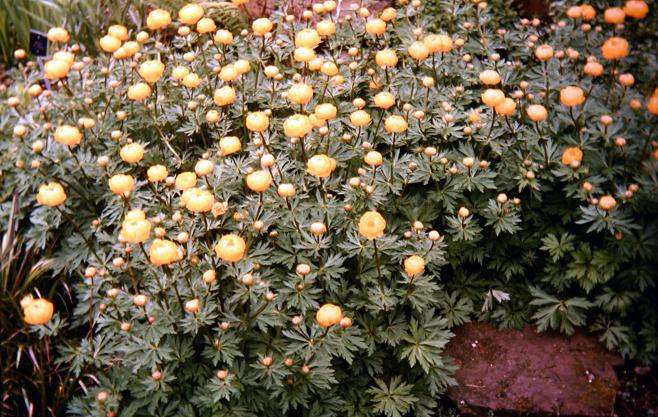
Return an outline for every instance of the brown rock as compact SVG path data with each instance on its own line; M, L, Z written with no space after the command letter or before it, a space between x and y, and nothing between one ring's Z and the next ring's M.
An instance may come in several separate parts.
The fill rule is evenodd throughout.
M527 326L523 331L515 330L501 331L490 325L481 323L469 323L455 330L456 335L447 346L446 354L454 358L460 368L455 375L459 385L450 389L448 395L457 405L464 415L485 416L492 410L496 416L513 415L602 417L614 415L615 398L619 384L613 368L623 363L622 358L606 350L594 336L578 333L570 337L550 332L537 333L533 327Z

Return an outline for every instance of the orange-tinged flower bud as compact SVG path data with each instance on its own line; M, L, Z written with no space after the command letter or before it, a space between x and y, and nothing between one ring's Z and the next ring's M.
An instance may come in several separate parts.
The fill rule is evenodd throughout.
M336 31L336 27L335 23L330 20L321 20L323 21L319 21L316 25L316 29L317 33L321 36L329 36L333 35Z
M506 116L514 114L514 113L516 109L516 101L510 98L505 98L505 100L501 103L495 106L495 112L500 115Z
M206 17L199 20L196 25L196 31L201 34L203 34L213 32L217 29L217 27L213 19L209 18Z
M550 45L544 44L536 48L535 52L535 56L541 61L545 61L553 57L554 51L552 47Z
M425 37L423 41L428 48L431 53L439 52L444 53L449 52L452 48L453 42L450 37L445 35L440 35L432 34Z
M368 21L365 27L367 33L373 35L383 35L386 31L386 22L379 18L375 18Z
M609 211L614 209L616 207L617 203L615 199L611 196L609 195L605 195L600 198L598 204L601 209L605 211Z
M121 234L122 239L128 242L135 244L145 242L149 237L151 229L151 223L145 219L144 213L140 210L131 210L126 216L122 223ZM138 211L135 215L129 216L130 212Z
M146 61L141 64L138 71L139 75L146 81L150 83L154 83L158 81L162 76L164 72L165 67L163 63L158 60L149 60L151 61Z
M494 70L484 70L486 71L482 71L479 75L479 78L482 83L486 85L495 85L499 84L501 80L500 76L498 72Z
M233 41L233 36L231 32L227 30L223 29L219 29L216 33L214 37L214 41L225 45L231 44Z
M384 124L386 132L387 131L390 133L401 133L407 130L408 124L406 120L402 116L398 115L393 115L386 118Z
M235 234L229 234L223 236L217 244L215 245L214 250L217 256L224 261L229 262L238 262L245 256L246 244L243 238Z
M335 118L337 114L337 108L333 104L329 103L323 103L317 105L314 110L314 113L317 118L321 120L329 120Z
M262 36L269 32L273 30L274 25L272 21L267 18L263 17L255 20L252 24L252 30L256 36Z
M604 66L597 62L591 61L586 64L583 69L583 72L588 75L595 77L601 76L604 71Z
M606 23L613 24L620 24L624 22L626 14L622 8L616 7L612 7L605 10L604 15L604 19Z
M395 97L391 92L382 91L375 95L374 100L375 105L380 108L385 109L392 107L395 103Z
M369 165L372 166L379 166L383 164L383 157L381 153L373 150L374 151L369 151L364 157L364 162Z
M64 43L68 42L70 38L69 34L67 30L61 27L54 27L50 29L47 34L47 37L50 42L57 42Z
M576 147L567 147L563 152L561 160L564 165L568 166L572 166L573 162L576 161L581 162L583 157L583 152L580 148Z

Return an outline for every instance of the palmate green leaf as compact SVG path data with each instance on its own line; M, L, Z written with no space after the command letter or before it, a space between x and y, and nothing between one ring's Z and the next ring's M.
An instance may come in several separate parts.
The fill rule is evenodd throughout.
M449 297L444 295L440 298L439 303L440 310L442 314L447 320L449 328L463 324L470 321L470 317L474 310L473 302L470 298L461 296L456 290L450 293Z
M487 209L483 212L483 216L487 219L486 226L493 226L496 236L497 236L504 232L506 233L513 234L522 229L519 225L521 219L516 211L512 207L498 203L495 199L490 199L488 203Z
M431 329L426 326L422 325L414 319L412 319L409 328L409 333L403 338L399 355L401 359L406 359L412 368L418 363L426 373L434 366L438 365L440 361L440 354L452 335L451 331L445 330Z
M558 330L568 335L573 334L576 326L581 326L585 324L585 312L594 305L582 297L577 297L561 300L547 293L536 287L528 287L534 299L529 304L538 308L532 318L536 320L539 332L549 329Z
M605 345L608 350L616 349L622 346L629 344L631 328L622 324L617 320L611 320L600 318L589 328L595 332L602 332L598 339Z
M409 411L413 403L419 399L412 394L413 386L402 381L402 376L396 376L391 379L390 384L387 385L382 379L375 379L376 386L368 389L367 393L372 396L371 401L373 404L374 411L382 413L388 417L401 417Z
M473 241L480 240L482 235L481 234L482 230L473 214L464 219L462 219L456 216L450 216L446 218L449 235L456 241Z
M573 260L568 264L565 277L575 280L588 292L592 290L595 285L607 282L613 277L619 265L619 259L613 254L604 250L600 250L592 251L589 245L584 244L580 244L577 250L572 253Z
M540 248L541 250L548 251L552 258L553 262L556 262L560 260L567 254L574 250L574 243L575 237L568 233L563 233L558 237L554 234L551 233L541 240L543 244Z

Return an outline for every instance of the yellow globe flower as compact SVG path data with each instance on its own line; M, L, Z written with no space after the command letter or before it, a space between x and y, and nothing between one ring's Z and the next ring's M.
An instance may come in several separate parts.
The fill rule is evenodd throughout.
M482 101L486 106L490 107L494 107L500 104L505 100L505 96L502 90L496 89L487 89L482 93L481 97Z
M183 172L176 176L175 185L178 189L185 190L195 187L197 183L197 175L193 172Z
M228 45L232 43L233 41L233 36L231 32L227 30L223 29L219 29L216 33L214 37L214 41L221 44Z
M323 62L320 68L320 71L324 74L331 77L335 76L338 74L339 70L337 66L334 62Z
M329 103L323 103L316 106L314 110L314 113L317 118L321 120L329 120L335 118L337 114L337 108L333 104Z
M246 244L243 238L234 234L223 235L217 244L215 245L214 250L217 256L224 261L229 262L238 262L244 257L246 249Z
M273 22L269 19L264 17L255 20L252 24L252 30L256 36L262 36L267 33L272 31L274 26Z
M341 322L342 316L342 311L340 307L333 304L324 304L319 309L316 314L316 320L320 326L325 327L330 327Z
M246 119L246 125L249 130L255 132L263 132L268 129L269 125L269 118L264 112L255 112L249 113Z
M307 162L307 172L312 175L319 178L326 178L333 172L336 167L336 163L335 159L323 154L318 154L310 158Z
M241 149L241 142L239 138L235 136L228 136L220 139L219 147L223 156L227 156L240 151Z
M359 233L364 237L370 240L376 239L382 236L387 225L386 221L381 214L376 211L368 211L361 216L359 223Z
M127 163L136 163L142 160L144 155L144 148L141 144L135 143L132 143L125 145L121 148L120 152L120 156L123 161Z
M56 182L52 182L40 186L37 196L37 202L42 205L52 207L58 206L62 204L67 200L67 196L62 185Z
M371 121L371 117L369 113L364 110L358 110L350 114L350 120L352 124L358 127L362 127L368 125Z
M311 99L313 95L313 89L310 85L303 83L297 83L292 85L288 92L288 99L292 102L296 104L307 104Z
M364 162L369 165L372 166L379 166L383 164L383 157L381 153L373 150L374 151L369 151L364 157Z
M300 47L295 49L293 55L294 59L298 62L305 62L309 63L309 68L309 69L313 70L317 70L319 68L316 61L312 66L310 63L317 59L314 49L308 48Z
M70 66L74 63L75 59L75 55L72 53L68 51L59 51L55 53L54 53L52 59L57 60L65 62Z
M584 103L586 98L585 97L584 92L580 87L576 86L567 86L560 90L560 101L562 105L570 107L580 105Z
M144 83L137 83L137 84L130 86L127 94L129 99L139 101L144 100L150 95L152 90L148 84Z
M544 106L537 104L527 106L526 113L531 120L537 122L543 120L548 116L548 112Z
M393 67L398 64L398 59L396 54L394 50L389 49L385 49L376 53L375 60L378 66L387 68L389 67Z
M57 42L64 43L68 42L70 38L69 34L67 30L61 27L54 27L50 29L47 34L47 37L50 42Z
M116 194L121 195L132 192L134 188L134 180L132 176L127 174L116 174L109 179L108 183L111 191Z
M163 181L167 177L169 173L166 167L162 165L152 165L147 171L147 177L150 182L158 182Z
M374 102L376 106L382 109L387 109L391 107L395 104L395 97L392 93L383 91L374 96Z
M121 47L122 41L110 35L106 35L101 38L99 42L101 49L106 52L110 53L114 52Z
M203 7L198 4L194 3L188 3L181 8L178 13L178 17L180 22L186 25L193 25L197 23L204 15L204 11Z
M170 265L168 264L174 263L182 259L182 252L174 242L166 239L154 239L149 250L149 256L151 263L157 266Z
M214 164L211 160L205 159L201 159L195 164L195 168L194 170L197 176L201 177L209 175L213 173L215 165Z
M45 63L44 68L45 77L50 80L52 80L66 77L70 69L70 65L66 61L56 60L50 60Z
M227 82L231 82L235 80L240 75L238 71L235 66L236 65L230 64L229 64L225 66L220 70L219 77L222 81Z
M231 104L235 101L236 97L236 93L234 89L230 86L224 86L214 91L213 98L214 103L218 106L225 106Z
M316 30L307 28L300 31L296 34L295 39L295 47L302 47L314 49L318 47L321 42L320 36Z
M509 98L505 98L503 102L499 104L494 107L495 112L500 115L506 116L514 114L514 113L516 109L516 103L513 99Z
M210 18L203 18L198 21L196 25L196 29L198 33L203 34L213 32L217 29L215 22Z
M248 174L246 179L247 187L251 190L257 192L262 192L266 191L269 187L273 179L271 175L268 171L263 170L259 170Z
M28 303L23 309L24 319L25 322L30 325L41 325L47 323L52 319L54 312L54 305L49 301L42 298L37 298Z
M386 23L384 20L377 18L368 21L365 28L367 33L373 35L383 35L386 31Z
M440 35L432 34L425 37L423 41L428 48L431 53L439 52L444 53L449 52L452 48L453 42L450 37L445 35Z
M215 202L214 197L211 192L194 187L185 190L180 199L181 203L189 210L195 212L210 212Z
M146 81L150 83L154 83L158 81L162 76L164 72L165 67L163 63L158 60L149 60L151 61L146 61L141 64L138 70L139 75Z
M501 78L498 72L493 70L484 70L486 71L482 71L479 75L479 78L482 83L486 85L496 85L500 83L501 79Z
M82 140L83 136L79 129L75 126L67 125L62 125L57 128L54 134L55 141L68 146L74 146L79 144Z
M137 215L131 216L126 215L126 217L122 223L121 233L121 238L127 242L137 244L145 242L149 237L151 229L151 223L145 219L144 213L139 210L138 211ZM140 218L139 214L144 217Z
M409 46L407 50L408 54L413 58L420 61L425 60L429 56L430 52L429 48L421 41L416 41Z
M194 73L190 73L183 78L182 83L186 88L188 88L193 89L198 87L202 82L202 81L198 74Z
M118 39L122 41L126 41L129 39L128 28L122 25L111 25L108 29L108 35L109 35Z
M160 9L155 9L148 14L147 21L147 27L151 30L157 30L165 28L170 24L172 20L170 15L167 11Z
M411 277L415 276L424 272L425 268L425 262L423 258L417 255L413 255L408 257L404 261L404 268L406 273Z
M241 75L248 73L251 69L251 65L250 62L244 59L240 59L234 63L234 66L237 72Z
M311 132L313 128L313 126L308 116L299 114L295 114L287 118L284 123L284 133L289 137L298 137L300 138Z
M386 131L390 133L401 133L407 130L408 124L406 120L402 116L396 115L391 116L387 117L384 123Z
M321 36L329 36L333 35L336 31L336 27L335 23L330 20L320 20L316 25L316 29L317 33Z

